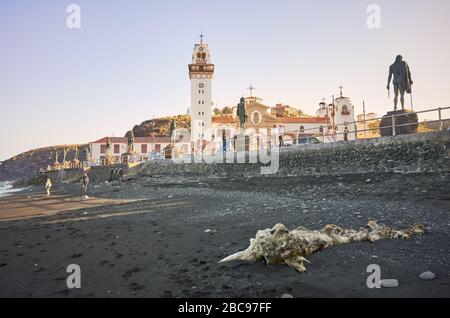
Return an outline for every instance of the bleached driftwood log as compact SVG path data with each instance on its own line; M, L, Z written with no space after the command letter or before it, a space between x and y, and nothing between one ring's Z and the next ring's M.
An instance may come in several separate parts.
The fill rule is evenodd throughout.
M289 231L284 225L280 224L275 225L272 229L267 229L258 231L255 238L250 239L250 246L245 250L229 256L219 262L225 262L237 260L252 262L264 259L268 265L277 264L284 264L301 272L307 271L303 262L308 262L306 258L315 252L334 245L346 244L353 242L365 241L372 242L384 239L408 239L414 235L419 235L425 233L425 226L418 224L408 229L400 230L395 230L384 225L381 225L374 221L369 221L367 225L359 230L345 229L335 225L327 225L321 230L309 230L303 227L299 227L293 231Z

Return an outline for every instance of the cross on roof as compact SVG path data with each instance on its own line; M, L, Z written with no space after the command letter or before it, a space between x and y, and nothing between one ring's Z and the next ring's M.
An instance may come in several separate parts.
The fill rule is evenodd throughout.
M341 85L339 86L340 92L340 96L343 97L343 91L342 91L344 87Z
M203 38L204 36L201 32L200 37L200 44L203 44Z
M253 86L251 83L250 86L247 88L250 92L250 97L254 96L253 95L253 90L257 89L254 87Z

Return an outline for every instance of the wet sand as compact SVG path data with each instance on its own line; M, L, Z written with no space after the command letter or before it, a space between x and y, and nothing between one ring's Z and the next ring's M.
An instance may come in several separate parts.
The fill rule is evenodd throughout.
M450 193L448 176L414 175L381 176L355 176L327 178L258 178L245 180L180 178L147 178L128 183L119 192L104 184L89 190L89 200L81 200L82 192L79 185L57 184L51 197L44 196L41 189L32 188L22 193L0 199L0 296L7 297L279 297L286 292L296 297L450 297ZM427 234L407 241L382 241L371 244L365 242L332 247L309 257L308 272L299 274L286 266L268 266L262 263L216 263L222 258L248 246L249 240L259 230L281 222L290 228L302 226L318 230L328 223L357 228L366 224L369 218L400 229L421 222L429 228ZM366 268L370 264L380 264L383 278L396 278L400 282L397 288L368 289ZM79 264L82 272L82 289L68 290L66 284L66 267L70 264ZM428 269L438 276L432 281L421 280L418 275Z

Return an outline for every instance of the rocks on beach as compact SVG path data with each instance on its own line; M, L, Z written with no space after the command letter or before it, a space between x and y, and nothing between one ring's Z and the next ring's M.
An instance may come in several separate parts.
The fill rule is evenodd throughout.
M380 282L381 287L388 288L394 288L399 286L399 283L397 279L382 279Z
M423 280L434 280L436 277L434 273L430 271L427 271L422 273L418 276Z

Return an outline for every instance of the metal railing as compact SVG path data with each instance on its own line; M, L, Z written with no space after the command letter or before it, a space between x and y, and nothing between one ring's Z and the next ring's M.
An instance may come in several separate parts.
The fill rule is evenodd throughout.
M382 129L392 129L392 134L393 136L397 135L398 128L423 124L439 123L437 130L444 130L444 122L450 122L450 117L444 118L442 114L443 110L450 110L450 107L440 107L437 108L419 111L415 111L401 114L392 114L390 117L392 124L374 127L368 127L367 129L368 124L379 122L381 125L381 120L387 117L379 117L339 124L335 124L334 127L346 127L349 129L346 133L342 130L333 131L332 125L328 126L322 126L324 125L289 132L286 134L295 134L300 137L294 139L300 140L304 138L310 138L310 136L306 137L302 137L299 135L304 135L310 132L310 135L320 138L324 141L326 137L332 137L332 141L338 141L333 137L348 134L348 136L354 134L355 139L368 139L365 137L358 137L359 133L378 131ZM438 120L429 120L416 123L397 124L396 118L427 113L437 113ZM366 129L358 129L358 124L362 124ZM283 139L286 140L295 140L293 139ZM371 138L376 138L380 136L376 136Z
M444 117L442 113L445 110L450 110L450 107L441 107L437 108L398 114L391 114L390 119L391 125L380 125L383 117L372 118L345 123L335 124L334 127L338 129L330 129L330 126L326 126L322 125L314 127L291 131L283 133L283 139L280 146L286 146L315 143L328 143L341 141L345 141L345 135L347 135L347 140L379 138L381 136L373 136L369 138L357 136L361 133L371 132L392 129L388 135L396 136L402 127L411 126L415 126L426 123L427 124L438 123L438 130L443 130L445 121L450 123L450 117ZM234 146L236 142L233 137L227 137L227 143L226 150L223 151L223 141L215 141L209 142L203 150L198 149L194 150L197 155L212 155L218 152L236 152L237 150ZM241 149L243 144L245 151L256 151L261 148L270 149L273 142L280 144L277 135L275 139L271 136L265 136L266 140L253 141L256 139L251 137L249 142L239 141ZM437 113L437 120L431 120L414 123L398 124L398 118L402 116L407 116L423 114L426 113ZM372 123L379 123L379 125L372 127L366 127ZM349 131L340 130L339 127L347 127ZM358 129L358 124L363 125L365 129ZM190 151L183 155L191 155ZM290 135L296 137L285 138Z

